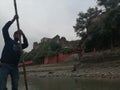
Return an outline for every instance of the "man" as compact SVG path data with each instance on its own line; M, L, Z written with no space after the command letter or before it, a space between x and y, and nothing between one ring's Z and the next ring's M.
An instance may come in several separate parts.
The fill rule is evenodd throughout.
M27 47L28 47L28 42L24 34L21 30L16 31L13 36L14 38L14 40L11 39L9 34L8 32L9 28L18 17L16 14L12 20L7 22L3 28L2 31L5 44L2 54L1 59L0 74L0 90L6 90L6 86L8 74L9 75L11 76L12 90L18 90L18 83L19 77L18 64L20 59L21 53L19 41L20 35L23 37L23 43L21 45L23 50L24 49Z

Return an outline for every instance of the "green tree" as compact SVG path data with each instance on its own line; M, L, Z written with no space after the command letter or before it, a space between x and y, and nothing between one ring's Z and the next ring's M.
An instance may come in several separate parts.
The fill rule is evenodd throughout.
M101 10L98 10L97 6L96 8L89 8L87 12L87 13L80 12L78 15L79 16L76 20L76 25L74 26L73 27L78 37L79 35L82 39L86 38L87 34L89 33L89 29L88 29L92 19L97 17L101 12Z
M112 9L105 15L107 15L105 19L104 20L104 29L108 32L110 37L109 38L111 42L110 46L111 44L111 48L116 47L118 47L120 44L120 7L117 8Z
M120 2L120 0L97 0L98 2L99 7L100 6L104 6L106 10L107 8L107 10L113 8L114 8L118 6L119 6Z
M61 48L60 44L55 42L56 41L51 41L49 44L49 45L51 49L51 50L56 52L57 50L59 52Z
M81 37L81 41L80 41L82 46L88 51L90 51L94 48L98 48L96 49L101 50L108 49L116 47L120 47L120 0L96 0L98 1L98 5L100 6L104 6L106 10L107 11L103 13L102 10L98 10L98 8L89 8L87 11L87 13L80 12L79 17L76 21L76 25L74 27L76 34Z

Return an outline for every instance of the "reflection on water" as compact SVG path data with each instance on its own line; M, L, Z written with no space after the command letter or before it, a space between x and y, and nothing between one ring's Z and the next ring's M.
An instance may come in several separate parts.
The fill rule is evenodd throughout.
M34 78L30 77L32 78L28 78L29 84L29 90L120 90L120 81L106 80L95 80L85 79L81 79L65 78L50 78L52 79L44 78L45 79ZM25 90L23 79L22 77L21 77L19 85L19 90ZM10 88L10 80L8 80L8 87ZM8 89L10 90L12 89Z

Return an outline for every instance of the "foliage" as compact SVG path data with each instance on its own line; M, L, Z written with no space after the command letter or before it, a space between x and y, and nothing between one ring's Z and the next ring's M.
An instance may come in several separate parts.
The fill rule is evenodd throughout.
M98 2L99 7L100 6L104 6L106 10L107 8L107 10L113 8L114 8L118 6L119 6L120 2L120 0L97 0Z
M59 52L61 48L60 44L57 43L53 41L50 42L50 47L52 51Z
M80 11L79 18L77 18L76 22L76 26L74 26L75 31L78 36L81 37L81 42L80 40L81 46L81 47L85 49L87 51L92 51L95 47L98 50L103 50L116 47L120 47L120 8L117 3L117 4L113 9L112 5L110 9L103 13L101 10L96 9L98 8L91 8L93 9L89 8L87 12L88 13L81 13ZM101 5L105 5L106 0L98 0L100 6ZM106 1L111 1L112 3L112 0L108 0ZM114 1L116 2L118 1Z
M61 53L67 54L65 53L69 54L67 53L71 53L72 50L69 48L63 48L61 49Z
M89 8L87 12L87 13L80 12L78 16L80 17L76 19L76 25L72 27L74 28L77 35L78 37L79 35L82 39L86 38L87 34L89 33L88 28L90 24L92 19L96 17L100 14L101 10L98 10L97 6L96 8Z
M109 38L111 42L111 48L114 47L118 46L117 47L120 45L120 7L117 8L111 9L107 14L106 18L104 20L104 30L105 28L107 33L108 32L110 37Z
M57 54L61 49L61 48L60 44L59 44L54 41L50 41L52 42L48 42L40 43L38 48L37 49L33 49L32 51L28 53L24 53L24 55L23 55L26 61L27 60L32 60L36 63L41 63L45 57L51 57L57 55Z

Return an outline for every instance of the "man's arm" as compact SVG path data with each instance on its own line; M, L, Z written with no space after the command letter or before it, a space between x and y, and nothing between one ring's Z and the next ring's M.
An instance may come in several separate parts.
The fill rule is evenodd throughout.
M6 41L10 39L10 34L9 36L8 30L11 25L15 20L15 19L19 17L17 16L16 14L12 20L7 22L3 28L2 31L5 42Z

